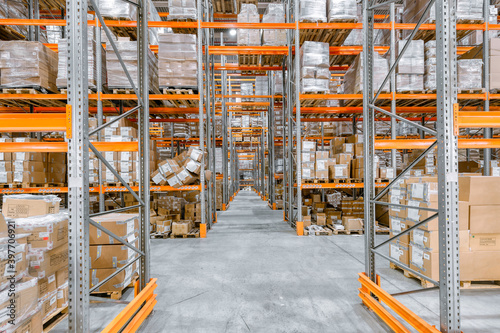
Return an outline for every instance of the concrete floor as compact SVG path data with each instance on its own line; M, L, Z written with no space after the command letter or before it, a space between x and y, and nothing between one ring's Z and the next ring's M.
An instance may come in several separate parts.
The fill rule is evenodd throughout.
M357 274L364 270L364 241L362 236L340 236L297 237L292 229L282 219L282 211L273 211L253 192L241 191L225 212L218 212L218 222L208 234L207 239L153 239L151 246L151 262L152 276L158 278L158 302L153 313L142 325L141 332L346 332L391 332L384 323L362 305L357 295ZM500 304L500 290L484 291L465 291L461 300L463 332L500 332L500 309L490 304ZM438 326L439 320L439 305L437 291L426 292L397 297L407 306L429 322ZM390 292L418 289L420 285L416 280L405 278L400 272L390 269L387 261L378 260L377 265L383 287ZM98 332L122 309L124 305L92 304L91 314L92 332ZM66 332L67 322L63 321L54 332ZM133 295L129 292L125 299L130 299ZM388 236L379 236L381 240Z

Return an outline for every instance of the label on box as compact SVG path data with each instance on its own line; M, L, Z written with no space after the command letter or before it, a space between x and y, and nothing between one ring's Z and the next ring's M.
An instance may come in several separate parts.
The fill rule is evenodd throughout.
M160 182L165 180L163 176L159 173L156 174L156 175L152 177L152 181L156 184L159 184Z
M39 237L43 239L44 240L49 240L50 234L49 232L40 232L39 235Z
M479 244L479 246L496 246L496 237L480 237Z
M500 167L494 167L492 168L491 169L491 175L494 176L499 177L500 175Z
M57 300L57 295L55 295L50 299L49 303L51 307Z
M104 157L108 162L112 162L114 159L114 152L104 152Z
M420 216L419 215L419 209L412 208L408 208L408 218L415 221L419 221ZM409 200L408 202L408 206L417 207L421 206L420 205L420 202L412 200Z
M63 299L64 297L64 290L60 289L57 291L57 299Z
M417 247L412 246L411 260L414 265L420 268L424 267L423 266L423 263L424 251L421 249Z
M415 198L420 199L424 199L424 184L415 183L413 184L412 185L412 197Z
M131 152L122 152L120 153L121 155L121 160L123 161L132 160L132 156Z
M52 275L48 277L48 282L49 284L55 281L56 277L55 278L55 274Z
M107 169L105 173L105 181L109 182L113 182L115 181L115 177L113 173L112 174L111 170Z
M394 178L394 169L392 168L387 168L386 171L386 177L389 178Z
M424 231L419 229L414 229L413 232L413 243L420 246L424 247L424 243L426 239L426 238L424 235Z
M24 160L25 154L24 152L18 152L14 153L15 155L15 160Z
M6 172L6 164L7 162L0 161L0 172Z
M400 204L400 198L397 196L392 195L390 196L391 204ZM401 208L396 206L391 206L391 209L394 211L400 212L401 210Z
M404 227L400 221L396 219L392 218L391 219L391 228L394 234L398 234L402 232L402 228L404 228Z
M430 260L430 255L428 253L424 253L423 258L426 260Z
M334 167L335 173L335 177L340 177L344 176L344 172L345 168L344 166L339 166L335 165Z
M392 244L390 244L390 254L391 258L396 259L394 260L400 261L400 256L404 255L403 254L403 250L400 249L399 246Z
M7 172L0 172L0 183L7 183L8 181L7 176Z

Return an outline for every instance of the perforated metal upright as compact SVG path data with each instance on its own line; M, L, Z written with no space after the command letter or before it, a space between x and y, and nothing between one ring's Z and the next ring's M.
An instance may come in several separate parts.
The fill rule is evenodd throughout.
M453 110L458 109L457 98L456 28L456 0L431 0L396 58L394 54L394 35L391 39L391 63L389 72L380 87L384 87L390 80L394 81L395 68L433 5L435 4L437 53L436 81L437 85L437 119L436 130L430 129L394 114L394 104L390 113L376 105L381 89L374 93L365 93L374 91L373 80L374 69L373 56L373 48L374 10L383 6L391 6L391 18L394 18L394 8L391 1L381 2L369 0L363 0L363 7L364 50L363 59L364 76L363 81L364 96L363 101L364 166L365 230L365 273L372 281L377 282L375 259L376 254L402 267L413 274L439 286L440 308L440 331L460 333L460 310L458 220L458 150L457 139L453 130ZM395 185L399 183L417 163L437 147L438 154L438 209L420 207L419 209L434 212L431 216L400 233L375 245L375 205L397 206L405 208L413 208L409 206L396 204L379 200ZM413 161L385 188L375 195L373 166L375 126L374 116L378 112L414 127L437 138L429 147ZM429 222L438 217L439 251L439 281L435 281L415 270L378 251L379 248ZM395 121L391 121L392 131L395 132ZM390 88L394 92L394 84Z
M204 94L203 55L203 30L201 26L204 17L202 1L197 1L197 15L198 21L197 32L197 79L199 98L199 111L198 115L199 123L199 149L205 152L205 140L204 129L205 125L204 110ZM205 160L204 157L201 161L200 184L201 184L200 195L201 211L203 212L201 215L201 224L206 224L207 218L209 221L206 205L207 204L205 196L206 192L205 185L205 174L203 170L205 170Z
M274 138L275 134L274 105L274 75L271 71L268 75L268 92L270 96L269 102L270 102L268 109L267 115L268 145L268 188L269 204L274 208L275 200L275 189L276 183L274 175L275 173L275 143Z
M221 74L221 92L222 128L221 135L222 133L222 161L223 183L223 204L228 204L229 200L230 192L232 196L232 187L229 183L229 176L228 159L230 162L231 158L228 158L228 148L231 148L232 148L232 140L231 143L231 147L228 147L228 113L225 101L227 94L227 71L222 69ZM226 63L226 59L225 55L221 55L221 66L224 67ZM220 42L221 46L224 45L223 33L221 31L220 38ZM232 157L232 153L231 149L229 149L229 156Z

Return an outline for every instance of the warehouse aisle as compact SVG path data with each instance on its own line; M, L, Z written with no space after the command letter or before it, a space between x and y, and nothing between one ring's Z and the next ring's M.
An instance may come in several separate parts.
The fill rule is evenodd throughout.
M357 273L362 270L362 264L356 258L330 243L326 237L297 237L294 230L282 221L282 211L271 211L255 192L240 191L226 212L220 212L218 222L208 234L206 239L186 240L153 240L151 249L152 275L158 278L158 303L153 314L141 328L142 332L325 332L385 332L386 328L362 306L356 293L358 286Z

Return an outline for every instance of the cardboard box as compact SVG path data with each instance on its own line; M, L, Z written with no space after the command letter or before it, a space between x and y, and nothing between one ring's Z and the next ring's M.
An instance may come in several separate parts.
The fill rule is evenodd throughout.
M0 305L0 313L8 314L10 311L11 300L16 304L16 311L15 318L11 318L10 316L6 315L1 316L0 321L0 327L6 325L9 321L13 319L17 322L22 323L24 318L28 313L36 310L38 302L38 295L37 278L25 277L15 284L15 295L9 296L10 290L6 289L0 292L0 299L4 301Z
M488 233L490 234L475 234L471 233L469 239L470 251L500 251L500 234Z
M67 282L65 285L57 289L57 307L58 309L66 307L68 304L68 300L69 286Z
M464 176L459 178L459 201L466 201L473 205L479 204L480 205L500 205L500 177L486 176Z
M56 272L56 284L57 288L59 288L65 284L68 281L69 277L69 271L68 267L64 267Z
M37 277L40 279L55 274L59 270L67 266L68 266L68 243L52 250L46 251L41 251L34 254L29 255L30 262L29 263L29 272L31 276Z
M362 144L363 142L363 135L361 134L354 134L356 135L351 135L347 137L347 142L349 143Z
M7 184L13 183L13 175L12 171L7 171L5 172L0 172L0 183Z
M304 163L314 163L316 159L315 157L315 153L313 152L302 152L301 158L301 162Z
M137 269L136 262L123 270L101 286L94 291L100 292L107 291L105 292L120 291L126 287L132 282L132 278L136 275ZM90 286L91 288L99 283L116 271L115 269L90 269Z
M316 215L316 219L317 225L326 225L326 214L324 213L317 213Z
M16 219L16 232L20 234L30 234L27 239L29 246L29 250L51 250L68 243L68 222L67 215L61 213L59 214L47 215L36 218L26 218Z
M119 237L126 238L134 234L139 231L139 222L137 214L127 214L114 213L92 218L96 222ZM117 240L102 231L91 225L89 226L89 245L120 244Z
M182 221L174 222L172 224L172 234L175 235L185 235L189 233L193 227L193 225L192 221L186 220Z
M492 233L495 234L500 233L500 205L485 205L482 204L478 205L469 205L469 221L471 233L476 234Z
M406 220L395 217L389 217L390 238L406 230L412 226L414 225L414 223L410 221L406 221ZM403 243L408 244L410 243L410 235L411 234L407 233L398 238L399 241Z
M38 302L41 309L42 318L45 319L57 309L57 290L52 292L52 293L47 295L42 299Z
M408 244L397 241L391 241L389 245L389 254L391 258L396 260L403 264L408 265L409 265L409 248Z
M112 268L120 268L124 266L130 262L137 257L137 253L132 249L122 244L115 244L113 245L93 245L89 246L89 263L91 269ZM133 246L138 247L138 241L137 239L130 242Z
M26 255L27 248L27 244L11 244L6 241L0 244L0 290L8 287L10 283L10 279L13 274L15 276L15 280L19 280L21 278L26 274L28 267L28 261ZM9 255L13 255L13 258L9 260ZM1 219L1 213L0 216Z
M28 318L23 321L22 323L17 325L12 333L43 333L43 327L41 311L37 311L37 312Z
M354 217L352 216L343 216L342 219L342 223L346 231L347 230L354 231L359 230L363 230L363 219Z
M56 291L57 287L56 279L56 275L55 273L51 275L50 276L39 279L38 280L38 298L41 299L50 294Z
M39 196L33 195L29 196L23 195L19 196L15 195L4 196L3 207L2 211L4 215L9 218L20 218L50 214L55 214L59 212L59 204L60 200L58 197L50 195L46 196Z
M438 209L439 205L437 201L429 202L424 202L412 200L408 200L407 205L416 208L407 208L407 216L408 220L414 221L419 222L417 221L422 221L437 213L432 211L421 209L418 208L427 208Z
M417 246L423 249L428 252L439 252L439 232L436 230L429 231L420 229L415 229L411 231L410 244L413 246ZM464 251L470 251L469 238L469 230L459 230L459 248L460 252Z

